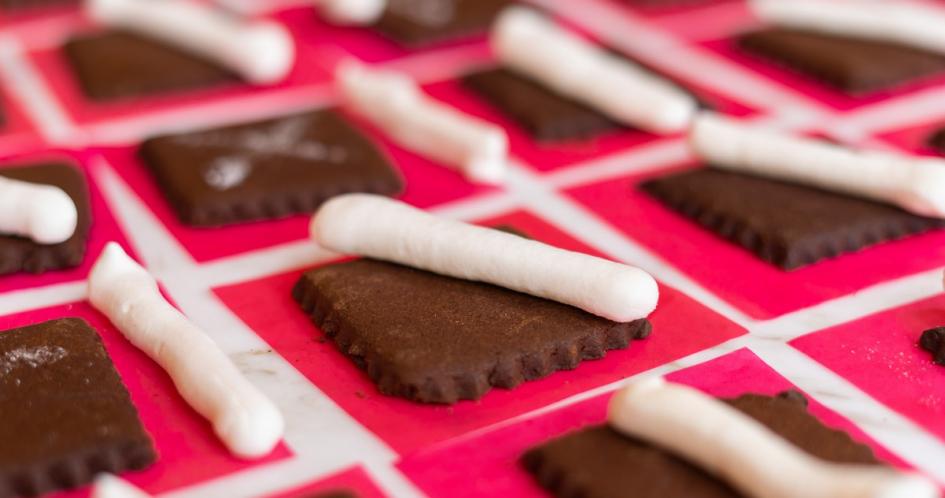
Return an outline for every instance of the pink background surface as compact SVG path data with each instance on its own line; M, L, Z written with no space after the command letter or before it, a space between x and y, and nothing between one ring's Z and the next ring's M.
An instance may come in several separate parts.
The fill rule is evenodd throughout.
M46 82L75 121L80 124L88 124L116 118L178 108L215 101L231 100L235 103L239 98L318 84L327 84L330 79L329 73L319 63L319 55L311 42L307 19L303 12L288 12L279 16L296 39L297 58L295 67L285 81L268 87L255 87L237 82L216 87L157 95L133 100L98 103L87 99L82 92L63 51L58 48L37 50L30 54L32 60L45 78ZM98 30L93 27L87 27L79 33L92 33ZM316 15L310 10L311 18Z
M876 136L878 138L908 152L919 155L938 157L942 156L942 152L939 151L927 144L928 139L940 129L945 128L945 121L939 120L932 121L910 126L904 128L886 132Z
M255 222L210 229L188 227L180 222L165 199L147 168L137 156L137 146L101 149L102 155L160 220L171 233L190 253L198 261L202 262L253 250L307 238L310 215L299 215L275 221ZM488 187L476 186L468 182L457 172L438 165L398 147L385 140L372 128L362 127L378 143L405 180L405 190L399 198L411 204L424 208L494 190Z
M143 424L152 437L159 455L158 461L149 469L123 476L150 493L158 493L207 480L254 466L276 461L290 456L288 449L281 445L270 456L255 462L247 462L235 459L217 439L208 423L188 406L177 393L170 379L161 368L126 340L105 317L83 302L0 317L0 331L67 317L84 318L100 335L139 412ZM50 494L50 498L76 498L88 496L87 489Z
M360 467L355 467L319 480L314 483L303 486L290 491L277 494L269 498L306 498L314 494L341 491L355 493L358 498L384 498L385 495L381 492L364 470Z
M931 298L802 337L793 341L792 345L839 374L876 399L913 420L940 438L945 439L945 367L933 364L931 354L918 347L918 340L924 330L945 325L945 295Z
M753 317L764 319L771 318L851 293L877 283L945 265L945 229L897 241L877 245L857 253L849 254L790 272L786 272L671 210L636 188L641 181L675 172L681 167L578 187L567 192L614 226L653 251L727 301Z
M17 152L33 150L40 148L44 140L38 135L34 125L24 113L20 102L11 95L4 88L0 87L0 112L3 116L4 120L0 127L0 150L3 156L8 156ZM0 26L4 22L0 20Z
M88 156L85 152L51 151L38 154L31 154L0 161L0 167L17 166L62 161L77 167L84 172L88 184L92 209L92 223L84 261L81 265L75 268L49 272L38 276L26 273L20 273L0 276L0 293L15 290L81 280L86 277L95 259L107 242L112 241L119 242L129 253L132 249L108 208L101 193L88 173L87 162Z
M611 351L603 360L583 362L576 370L556 373L544 379L525 383L512 390L494 389L478 402L464 402L451 406L424 405L380 394L369 378L327 340L291 298L290 291L302 272L298 271L215 290L216 294L249 326L300 371L354 417L385 440L398 452L405 453L472 431L529 411L585 390L602 385L715 345L742 334L743 330L671 288L663 287L660 306L650 318L654 328L653 336L643 341L635 341L627 350ZM487 221L487 225L510 225L537 239L572 250L593 251L531 215L519 212ZM693 333L693 323L698 324L699 333Z
M549 496L517 462L524 452L547 441L586 426L605 423L607 402L612 394L605 394L555 411L519 421L496 430L416 453L403 459L398 467L429 496L469 497L494 496L525 498L537 498ZM746 348L718 359L677 372L667 377L671 381L690 385L714 396L727 398L749 393L772 395L794 388L791 383L778 374ZM872 441L847 420L811 400L810 411L828 426L849 432L853 438L871 446L879 457L898 466L903 464ZM464 461L462 473L443 462Z

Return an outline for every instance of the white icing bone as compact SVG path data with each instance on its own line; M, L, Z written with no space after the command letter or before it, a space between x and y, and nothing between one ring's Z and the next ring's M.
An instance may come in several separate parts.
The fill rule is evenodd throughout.
M110 474L101 474L95 480L91 494L91 498L151 498L151 495L148 494L121 478Z
M756 498L937 498L939 494L934 483L917 474L903 473L885 467L835 464L818 459L799 449L755 420L723 403L692 388L668 383L658 378L632 384L618 392L610 401L608 420L613 429L632 437L638 438L676 454L727 482L748 496Z
M323 16L333 23L341 25L370 25L377 21L383 14L387 6L387 0L318 0L318 6Z
M158 363L169 375L183 398L199 413L209 420L218 436L234 455L244 458L257 458L269 454L283 436L284 422L281 414L273 403L244 378L228 358L205 333L194 325L162 297L155 279L143 268L136 263L115 243L109 243L95 264L89 278L89 298L93 306L107 316L129 341Z
M92 19L103 24L139 33L213 60L233 70L250 82L257 84L272 84L284 79L294 65L295 51L294 41L284 27L273 21L258 21L247 23L215 11L211 7L188 0L88 0L87 12Z
M314 216L311 229L313 239L321 246L334 251L390 261L458 278L487 282L521 292L571 305L617 322L628 322L648 316L656 308L659 292L655 280L641 269L595 257L565 250L496 230L436 217L398 201L367 194L346 194L330 200Z
M698 107L696 100L673 84L630 62L607 53L600 48L566 31L533 11L518 6L504 10L494 27L491 39L494 52L503 64L540 82L557 92L591 106L619 122L656 133L672 133L682 131L688 126Z
M347 105L353 110L371 121L402 146L458 169L471 180L483 183L502 183L508 168L508 139L502 128L464 113L426 96L410 78L403 74L387 71L371 70L354 62L342 64L337 73L337 80Z
M753 0L750 5L758 17L774 24L801 29L839 35L900 43L940 53L945 53L945 31L941 30L945 22L945 12L940 8L899 0L891 1L857 0Z
M698 116L690 132L690 143L695 154L714 167L732 170L804 184L893 204L918 215L945 218L945 160L934 158L922 158L888 153L855 151L813 139L799 137L764 129L708 114Z
M40 244L55 244L64 242L74 235L78 218L77 208L72 198L61 189L54 186L25 182L0 176L0 233L16 235L29 238Z

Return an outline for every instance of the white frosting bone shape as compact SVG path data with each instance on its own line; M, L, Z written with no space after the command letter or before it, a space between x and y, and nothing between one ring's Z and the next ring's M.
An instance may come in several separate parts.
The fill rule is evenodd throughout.
M618 122L652 132L665 134L684 131L699 107L693 97L670 82L626 60L619 58L568 32L531 10L519 7L511 7L503 11L495 25L491 38L492 49L503 64L547 86L553 90L590 106Z
M87 11L91 19L108 26L130 30L210 59L234 71L251 83L260 84L272 84L284 79L295 63L295 46L292 38L283 26L275 22L267 21L244 22L215 11L211 7L188 0L88 0Z
M147 271L132 260L115 242L108 244L95 264L89 278L89 298L93 306L107 316L129 341L158 363L170 376L182 397L199 413L210 421L217 435L235 456L250 459L268 455L283 436L284 421L277 407L246 379L211 339L164 299L155 280Z
M370 25L377 21L382 15L387 7L387 0L317 0L317 4L323 16L333 23L341 25Z
M458 169L471 180L483 183L502 183L508 168L508 139L504 131L497 126L461 112L425 95L412 79L399 73L371 70L356 63L346 63L338 70L337 80L347 105L380 128L402 146Z
M655 309L659 295L657 283L650 275L638 268L575 252L568 251L500 231L437 217L395 200L368 194L348 194L329 200L314 216L311 229L313 239L324 248L338 252L365 256L398 263L462 279L487 282L521 292L571 305L617 322L629 322L646 317Z
M918 474L906 474L885 467L835 464L818 459L799 449L747 415L699 391L656 378L632 384L618 392L610 401L608 421L615 430L672 452L727 482L748 496L756 498L939 498L935 484Z
M0 233L27 237L39 244L58 244L66 241L74 235L78 221L77 207L71 197L61 189L54 186L21 181L0 176Z
M945 160L875 152L859 152L820 141L762 129L710 114L698 116L690 132L690 144L695 154L714 167L731 170L803 184L893 204L918 215L945 218Z

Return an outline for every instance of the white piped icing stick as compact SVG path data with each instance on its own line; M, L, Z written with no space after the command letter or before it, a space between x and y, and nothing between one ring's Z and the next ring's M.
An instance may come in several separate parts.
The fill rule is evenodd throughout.
M668 383L658 378L632 384L618 392L610 401L608 421L615 430L672 452L724 480L743 493L754 498L938 498L938 491L932 482L917 474L907 474L883 467L833 464L816 458L799 449L755 420L723 403L692 388Z
M945 9L898 0L892 1L857 0L752 0L751 5L757 16L773 24L819 32L900 43L940 53L945 53L945 31L941 30L945 22Z
M714 167L804 184L893 204L918 215L945 218L945 160L934 158L924 158L876 152L858 152L816 140L770 131L709 114L698 116L690 132L690 143L694 153Z
M101 474L95 480L91 494L91 498L151 498L151 496L128 482L116 476L109 474Z
M698 107L695 99L672 83L629 62L614 56L557 26L534 11L520 7L510 7L503 12L494 27L491 40L494 52L503 64L540 82L557 92L589 105L619 122L656 133L672 133L682 131L688 126Z
M159 364L169 374L183 398L199 413L209 420L218 436L234 455L244 458L256 458L268 455L283 436L284 421L276 406L246 379L210 338L164 299L154 278L133 260L115 243L109 243L95 264L89 278L89 298L94 307L106 315L128 340Z
M381 17L387 6L387 0L318 0L318 6L323 16L333 23L343 25L369 25L374 23Z
M398 201L370 194L346 194L330 200L314 216L311 228L313 239L324 248L342 253L360 255L407 265L453 277L489 283L574 306L617 322L628 322L646 317L655 309L659 295L658 286L650 275L638 268L579 253L568 251L500 231L437 217Z
M252 84L273 84L285 78L294 65L295 47L291 36L280 24L269 21L260 21L245 23L216 11L210 7L188 0L87 0L87 14L95 21L109 26L128 30L154 38L215 61L233 70Z
M395 72L371 70L357 63L351 62L342 64L337 73L337 81L346 103L350 108L375 124L402 146L458 169L471 180L482 183L496 184L504 181L508 168L508 139L504 131L497 126L461 112L425 95L408 76Z
M71 197L58 187L21 181L0 176L0 233L16 235L29 238L40 244L55 244L64 242L73 236L76 230L78 217L77 208Z

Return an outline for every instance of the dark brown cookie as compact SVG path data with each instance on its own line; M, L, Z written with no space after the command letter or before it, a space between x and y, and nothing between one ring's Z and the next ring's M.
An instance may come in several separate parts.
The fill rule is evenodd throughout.
M563 96L541 84L507 69L496 69L467 75L463 79L463 83L518 123L538 141L559 141L585 139L624 128L609 118L584 104Z
M0 10L23 10L53 6L78 4L78 0L0 0Z
M86 96L96 101L109 101L204 88L239 82L239 77L230 71L212 62L160 42L125 32L107 32L70 40L64 47L65 54Z
M738 44L749 52L757 54L852 94L861 94L891 88L945 71L945 56L902 45L886 42L786 29L775 28L746 34L739 38Z
M84 261L92 218L88 187L84 175L74 167L63 164L41 164L35 165L0 168L0 176L33 183L53 185L60 188L68 194L75 203L78 213L78 221L74 235L65 242L49 245L39 244L27 238L9 235L0 235L0 275L24 271L37 274L48 271L69 268L80 265Z
M509 4L511 0L390 0L382 18L374 25L377 30L401 44L413 46L478 34L487 32L493 21L501 10Z
M920 338L920 347L933 355L934 362L945 367L945 327L939 327L925 331Z
M646 337L652 328L646 319L628 323L615 323L570 306L482 283L457 279L374 260L358 260L318 268L305 273L293 289L293 296L327 335L373 379L383 393L422 402L451 404L463 399L478 399L493 387L512 388L525 381L541 378L559 370L574 369L581 361L604 357L607 350L626 348L632 340Z
M940 154L945 155L945 127L936 131L931 135L930 135L926 141L926 144Z
M83 319L67 318L0 332L0 442L0 497L31 496L86 484L101 472L118 473L146 468L157 459L151 439L140 422L137 412L97 333Z
M327 198L344 193L363 192L392 195L401 191L403 184L398 174L375 145L334 111L319 111L276 119L204 131L163 136L145 141L140 150L141 156L181 220L188 225L207 227L254 220L274 219L294 214L312 212Z
M560 497L607 498L630 496L637 498L742 498L741 494L697 467L664 450L621 434L606 426L594 426L559 438L527 452L522 459L523 463L543 487ZM797 392L774 397L746 395L727 402L810 454L832 462L858 464L879 464L870 448L854 441L846 433L826 427L806 410L806 399Z
M719 235L753 252L763 259L787 270L791 270L888 241L944 227L945 221L915 216L893 206L804 186L710 168L702 168L648 181L641 186L645 192Z

